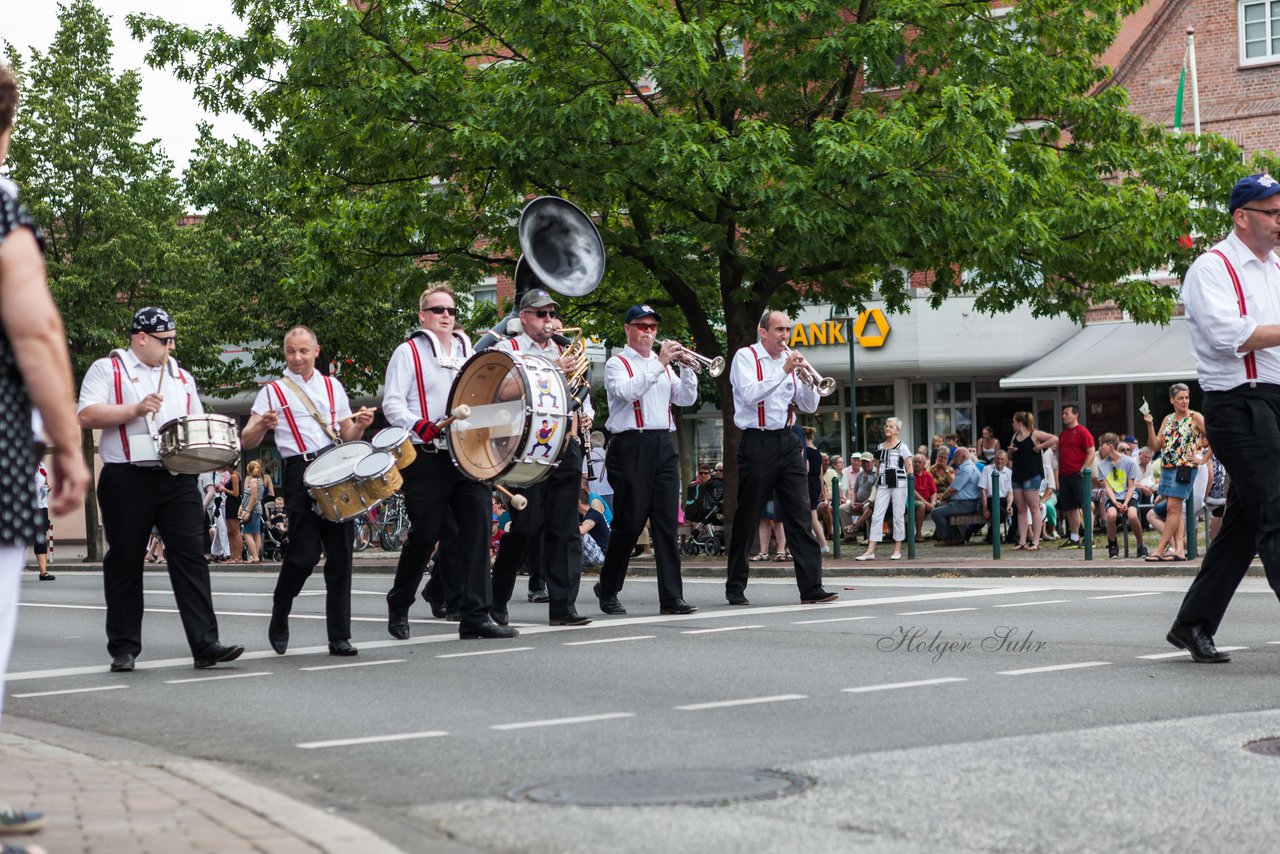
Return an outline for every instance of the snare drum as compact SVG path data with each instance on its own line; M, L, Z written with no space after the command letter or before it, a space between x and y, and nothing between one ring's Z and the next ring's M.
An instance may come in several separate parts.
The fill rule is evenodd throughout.
M445 435L454 464L469 478L488 482L499 481L514 486L526 486L539 482L550 474L567 442L572 420L572 401L562 372L553 363L538 355L488 350L473 355L462 367L451 388L448 403L449 412L466 403L471 409L468 419L455 419Z
M355 463L354 471L357 487L368 507L372 507L389 498L399 490L403 483L403 479L393 453L375 450Z
M359 515L369 508L359 488L358 479L355 474L355 466L362 459L372 453L372 447L366 442L350 442L331 446L307 466L303 477L304 485L315 502L317 510L322 517L330 521L341 522Z
M157 447L159 458L166 469L177 474L197 474L234 467L240 459L240 444L236 419L220 415L195 415L178 417L165 423L160 429Z
M396 469L404 469L416 459L417 452L412 443L410 431L401 427L388 427L375 434L372 441L372 446L375 451L382 451L389 452L395 459Z

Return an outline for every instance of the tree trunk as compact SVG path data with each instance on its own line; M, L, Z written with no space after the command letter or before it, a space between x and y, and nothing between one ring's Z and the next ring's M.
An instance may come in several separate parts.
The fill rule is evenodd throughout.
M86 562L99 562L103 559L101 531L96 490L96 480L94 474L94 430L82 430L82 446L84 456L90 475L85 497Z

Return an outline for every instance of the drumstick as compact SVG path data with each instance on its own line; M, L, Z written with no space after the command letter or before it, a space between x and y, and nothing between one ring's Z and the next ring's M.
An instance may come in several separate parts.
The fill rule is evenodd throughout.
M359 416L359 412L348 415L337 419L338 422L342 422L346 421L351 420ZM369 411L376 412L378 408L374 407L369 409Z
M494 483L493 485L496 490L509 499L512 508L518 511L525 509L528 503L527 498L522 495L515 494L500 484Z
M454 408L450 415L436 423L436 427L442 431L454 421L460 419L468 419L471 413L471 408L465 404L460 404Z

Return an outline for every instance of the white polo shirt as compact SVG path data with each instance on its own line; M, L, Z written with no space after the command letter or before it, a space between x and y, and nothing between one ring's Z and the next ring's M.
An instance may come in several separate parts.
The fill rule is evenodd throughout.
M275 442L283 459L321 450L334 443L304 404L287 384L278 380L267 383L260 389L251 410L254 415L262 415L271 410L276 410L279 421L275 434ZM340 433L341 421L351 414L348 397L340 381L314 370L309 381L287 369L282 374L303 389L334 433Z
M153 392L163 396L163 402L156 416L135 418L117 427L102 429L99 444L99 450L104 463L135 462L139 465L160 466L158 457L134 460L129 448L129 436L139 437L155 435L161 426L178 417L205 413L193 378L171 356L162 368L145 365L131 348L112 350L112 355L95 361L87 371L81 386L77 412L96 404L136 404Z

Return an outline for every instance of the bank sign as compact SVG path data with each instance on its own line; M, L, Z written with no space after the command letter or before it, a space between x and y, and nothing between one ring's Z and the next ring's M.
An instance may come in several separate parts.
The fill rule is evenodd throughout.
M828 320L819 323L795 324L789 344L792 348L800 346L848 345L845 328L847 321ZM853 322L853 337L861 347L869 349L883 346L890 331L890 326L882 310L875 308L861 313Z

